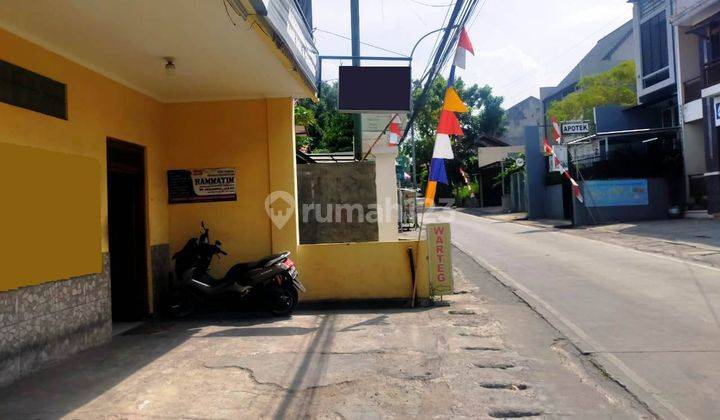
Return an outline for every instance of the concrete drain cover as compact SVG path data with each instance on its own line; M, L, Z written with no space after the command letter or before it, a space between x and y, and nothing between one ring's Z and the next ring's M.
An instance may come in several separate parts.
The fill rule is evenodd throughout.
M457 310L451 310L450 309L449 314L454 315L472 315L476 314L476 312L472 310L468 309L461 309Z

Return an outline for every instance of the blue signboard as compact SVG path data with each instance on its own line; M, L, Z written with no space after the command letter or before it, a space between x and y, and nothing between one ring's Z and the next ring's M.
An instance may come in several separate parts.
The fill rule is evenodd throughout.
M616 180L602 180L586 181L583 185L583 194L586 200L587 207L604 207L627 206L641 206L649 204L648 193L648 184L646 179L620 179Z

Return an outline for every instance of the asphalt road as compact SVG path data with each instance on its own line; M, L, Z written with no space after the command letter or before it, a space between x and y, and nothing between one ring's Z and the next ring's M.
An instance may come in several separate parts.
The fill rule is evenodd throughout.
M551 230L495 220L456 212L452 227L453 242L460 249L486 267L503 282L511 286L543 315L597 362L611 376L625 386L661 418L720 419L720 270L640 252ZM439 218L435 212L427 220Z

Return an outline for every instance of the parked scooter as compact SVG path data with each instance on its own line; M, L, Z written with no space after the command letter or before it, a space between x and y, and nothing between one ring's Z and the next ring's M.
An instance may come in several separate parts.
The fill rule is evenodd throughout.
M214 256L228 255L221 247L220 240L210 244L209 229L201 222L202 232L198 238L191 238L181 250L174 254L175 272L173 299L169 310L174 317L184 317L193 312L198 304L214 298L228 297L237 294L240 298L258 300L276 316L289 316L298 305L298 292L304 292L305 288L298 279L298 273L293 261L289 258L290 252L285 252L269 256L257 261L236 264L230 268L222 279L213 278L208 272Z

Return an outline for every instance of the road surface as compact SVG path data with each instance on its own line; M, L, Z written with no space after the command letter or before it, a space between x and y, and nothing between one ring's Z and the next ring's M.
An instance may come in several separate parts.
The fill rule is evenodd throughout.
M458 248L484 265L502 281L510 286L597 362L607 373L625 386L661 418L720 418L720 270L627 249L614 245L565 234L557 230L539 228L454 212L455 216L452 226L453 242ZM429 216L431 222L451 211L445 210Z

